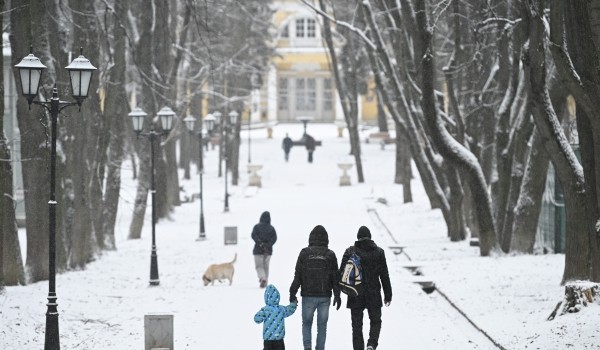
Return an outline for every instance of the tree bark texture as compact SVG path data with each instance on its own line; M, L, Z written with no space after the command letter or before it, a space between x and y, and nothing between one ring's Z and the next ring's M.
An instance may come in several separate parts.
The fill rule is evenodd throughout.
M358 112L357 101L358 97L357 84L358 80L356 74L357 74L356 59L358 55L351 47L349 51L353 57L348 57L344 60L338 60L338 56L333 41L331 25L328 19L325 19L323 25L323 32L331 62L331 67L336 83L336 90L341 103L343 113L348 129L349 137L351 148L351 152L354 157L357 173L357 181L360 183L365 183L361 157L360 140L358 132ZM319 0L320 11L327 12L325 4L323 0ZM352 33L348 39L346 45L351 45L355 39Z
M45 127L47 123L44 111L34 106L30 111L24 98L18 98L17 103L17 116L19 128L21 135L21 157L26 160L22 163L26 219L27 243L27 258L26 262L28 281L33 282L48 279L48 210L46 201L39 199L47 198L50 191L46 175L48 170L49 162L48 154L50 145L47 139L49 132ZM31 26L32 20L30 11L32 7L30 1L26 0L18 4L12 3L10 40L11 46L12 66L18 64L22 58L29 53L28 43L32 42ZM15 79L17 83L17 92L21 89L19 76L17 71L13 70Z
M598 223L600 219L599 209L600 205L600 117L597 106L597 102L600 97L600 74L595 66L589 62L598 62L600 43L598 39L600 12L600 3L596 1L576 1L551 5L558 13L553 18L552 36L562 37L563 32L554 33L555 25L562 29L562 21L555 21L559 16L564 15L564 22L566 45L571 55L573 67L564 65L560 73L565 73L565 78L570 80L569 86L578 104L577 119L577 128L579 132L579 142L585 181L587 217L590 228L589 244L590 248L590 277L592 281L600 282L600 227ZM575 77L580 80L576 82Z
M418 2L416 9L417 26L419 30L424 51L422 53L422 109L431 134L431 138L442 157L466 175L476 205L480 230L480 254L487 257L497 245L496 232L489 194L487 190L487 185L480 166L475 156L454 139L445 128L441 119L437 113L434 89L434 72L433 53L431 43L432 33L428 23L427 14L424 2Z
M112 36L112 46L108 48L111 52L112 64L106 75L106 95L104 103L104 112L109 134L106 168L106 175L102 214L102 245L105 250L116 250L115 229L121 183L121 170L124 154L124 140L128 137L126 133L125 118L129 110L126 90L125 92L126 78L125 72L126 66L126 39L125 24L121 20L119 14L128 13L127 0L116 0L114 5L115 13L111 14L113 20L111 28L106 28Z
M563 282L589 278L589 245L590 229L586 214L585 186L582 169L577 160L564 134L551 103L548 90L545 55L548 43L548 34L545 29L543 14L543 3L538 0L528 4L528 14L530 21L530 43L529 52L524 61L526 68L530 70L532 109L534 119L544 145L555 168L564 192L566 215L566 232L565 265L563 276Z
M514 252L532 254L534 251L535 240L541 207L543 193L545 189L549 160L548 155L545 149L540 136L535 128L531 137L531 147L524 175L521 184L521 188L519 198L513 210L512 237L510 244L510 250Z

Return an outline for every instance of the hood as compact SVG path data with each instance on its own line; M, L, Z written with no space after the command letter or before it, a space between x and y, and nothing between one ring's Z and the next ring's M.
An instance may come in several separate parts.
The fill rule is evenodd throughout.
M260 223L269 224L270 224L271 220L271 219L269 211L266 211L262 213L260 217Z
M309 246L323 246L327 247L328 245L328 234L324 227L320 225L316 225L310 233L309 238Z
M355 241L355 247L361 250L367 251L371 251L376 249L378 248L376 244L373 240L364 238L363 239Z
M276 287L273 285L269 284L266 288L264 295L264 297L266 305L273 306L279 305L280 299L280 294Z

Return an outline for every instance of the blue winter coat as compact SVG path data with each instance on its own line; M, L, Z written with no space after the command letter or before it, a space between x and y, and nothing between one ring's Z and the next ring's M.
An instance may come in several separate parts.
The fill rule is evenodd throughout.
M285 325L284 318L292 315L295 311L297 307L297 303L293 303L287 306L279 305L280 298L280 294L274 285L267 285L264 295L266 306L262 307L254 316L254 321L257 323L263 323L263 340L282 340L285 335Z

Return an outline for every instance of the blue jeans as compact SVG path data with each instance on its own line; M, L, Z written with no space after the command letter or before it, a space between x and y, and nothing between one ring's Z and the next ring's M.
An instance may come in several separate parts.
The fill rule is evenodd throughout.
M316 350L324 350L325 348L326 335L329 310L331 299L330 297L302 297L302 325L303 345L305 349L312 349L312 336L311 332L315 310L317 311L317 327Z

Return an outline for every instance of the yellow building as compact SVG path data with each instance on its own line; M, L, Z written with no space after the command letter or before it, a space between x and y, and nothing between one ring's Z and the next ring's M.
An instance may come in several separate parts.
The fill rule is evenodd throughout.
M273 22L275 33L274 43L276 48L276 55L272 59L262 91L253 93L251 107L252 121L287 122L297 122L299 117L309 117L315 122L342 122L344 118L335 88L335 80L330 69L330 60L324 41L321 36L321 17L316 15L314 11L297 0L274 0ZM367 94L359 100L360 120L366 123L375 123L377 116L377 102L371 85Z

